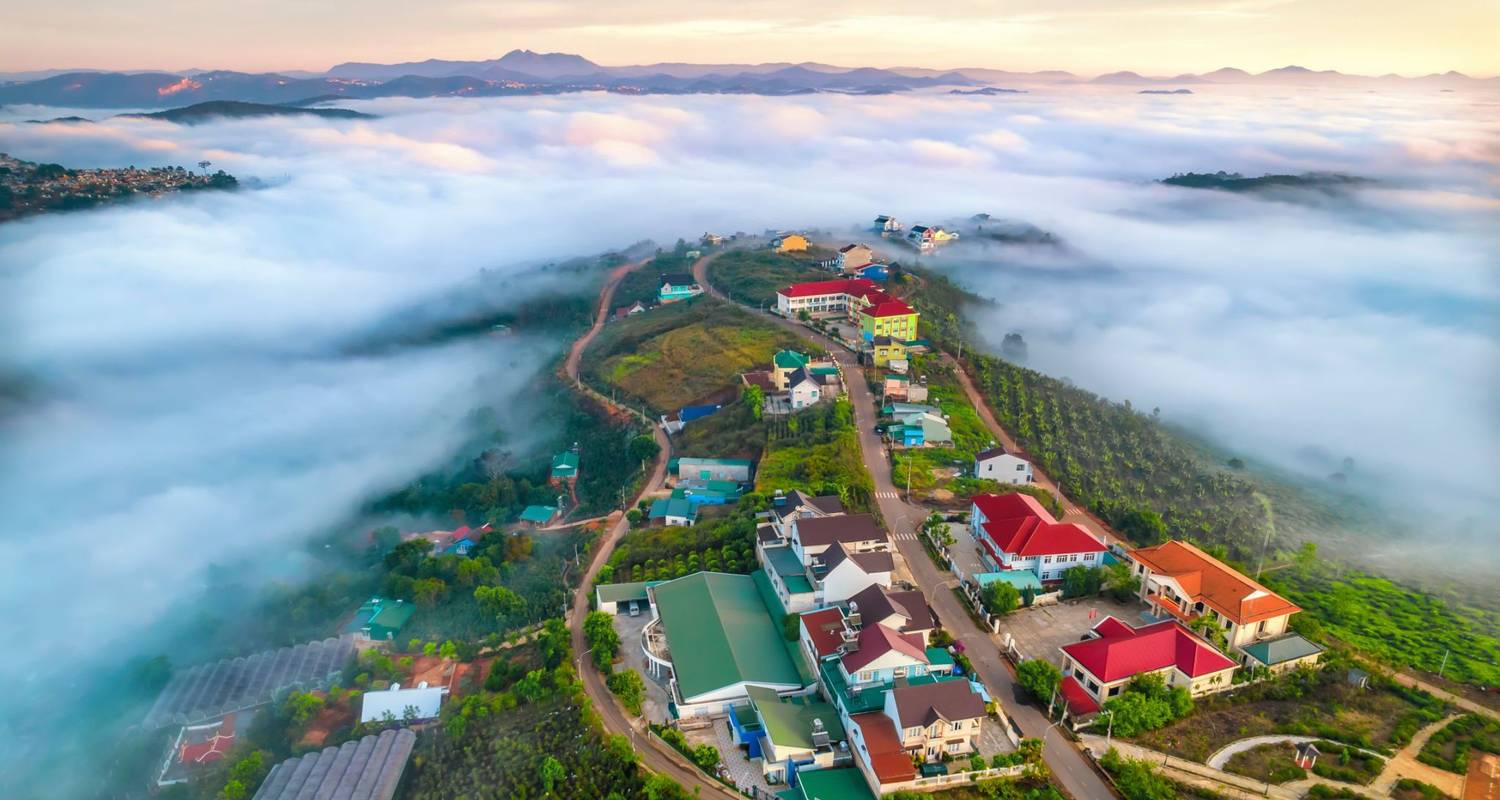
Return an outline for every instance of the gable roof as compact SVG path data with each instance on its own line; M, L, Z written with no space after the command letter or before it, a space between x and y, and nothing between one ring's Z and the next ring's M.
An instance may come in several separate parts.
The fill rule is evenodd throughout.
M1113 618L1108 617L1093 628L1100 638L1065 645L1061 649L1081 666L1106 684L1144 673L1174 667L1190 677L1197 677L1235 667L1236 663L1219 652L1175 621L1171 620L1137 628L1117 620L1106 626Z
M1324 652L1323 647L1295 633L1271 639L1258 641L1241 648L1243 652L1267 666L1272 666Z
M975 457L976 461L983 461L1001 456L1008 455L1008 451L1002 446L997 446L977 453Z
M904 620L898 627L903 632L921 631L937 627L924 596L920 590L896 592L874 584L862 590L848 599L851 607L857 608L863 620L870 624L883 621L896 614Z
M852 675L887 654L893 652L900 654L917 663L927 664L928 660L920 633L900 633L884 625L876 623L863 625L858 634L858 649L843 655L842 660L845 671Z
M1100 705L1071 674L1061 680L1059 688L1066 704L1068 711L1073 717L1077 718L1100 711Z
M802 679L783 643L782 634L750 576L701 571L651 588L663 624L680 692L685 700L744 681L773 686L802 686Z
M1034 519L1000 520L985 523L984 529L1001 550L1016 556L1029 557L1063 554L1105 552L1108 548L1084 528L1075 523L1047 523Z
M877 711L853 715L850 720L860 729L872 768L879 784L900 783L914 779L916 774L909 756L905 751L893 722L882 712Z
M817 655L821 658L835 654L842 641L841 632L843 628L843 613L838 607L831 607L801 614L800 620Z
M851 561L854 565L867 574L892 571L894 567L893 555L889 552L849 553L842 544L835 542L824 554L823 563L830 573L844 561Z
M1201 602L1237 624L1255 622L1297 612L1299 607L1187 542L1175 540L1157 546L1135 549L1128 554L1131 559L1143 564L1154 573L1170 577L1177 581L1194 602Z
M576 474L579 466L579 453L571 451L566 451L553 457L551 471L552 477L570 477Z
M973 497L972 502L988 520L1028 517L1036 517L1048 522L1056 521L1034 496L1020 492L1012 492L1001 494L980 494Z
M874 796L871 792L862 772L855 768L846 768L802 770L797 773L797 788L778 793L777 797L789 797L795 800L874 800Z
M697 507L687 499L673 497L654 501L650 507L648 515L649 519L663 518L668 516L685 518L689 520L696 520L697 514Z
M780 295L791 298L841 294L857 296L862 296L866 293L880 291L874 282L864 278L850 278L824 281L807 282L794 284L778 291Z
M900 724L907 727L921 726L926 727L939 720L954 721L986 716L985 703L972 689L968 681L957 680L893 687L890 696L894 703Z
M863 513L821 517L800 518L795 520L796 536L804 547L829 545L836 542L849 543L887 539L886 535L879 527L872 515Z
M810 359L807 355L793 350L783 349L775 353L773 357L773 363L776 367L784 369L793 369L804 366L809 363Z

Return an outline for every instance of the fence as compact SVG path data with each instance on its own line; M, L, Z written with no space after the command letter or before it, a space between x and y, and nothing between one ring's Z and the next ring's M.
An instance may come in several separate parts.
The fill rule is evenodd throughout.
M989 778L1012 777L1021 775L1025 769L1024 764L1006 767L996 768L919 778L912 782L911 786L920 789L965 785Z

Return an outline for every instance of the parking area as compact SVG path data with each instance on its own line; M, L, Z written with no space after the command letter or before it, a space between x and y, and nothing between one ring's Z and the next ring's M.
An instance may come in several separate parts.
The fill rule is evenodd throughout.
M955 542L949 549L950 556L960 578L970 579L975 575L987 571L981 560L980 546L973 537L966 523L947 523L948 530Z
M643 717L650 722L665 722L668 715L669 696L666 687L652 678L648 670L642 646L641 635L645 625L653 619L649 611L643 611L637 616L619 614L614 617L614 626L621 639L620 653L622 662L615 664L615 669L631 669L637 671L645 681L646 693L642 706Z
M1000 636L1010 633L1022 658L1041 658L1057 665L1061 658L1058 647L1078 641L1095 625L1106 616L1112 615L1133 626L1140 626L1145 606L1138 602L1118 603L1108 597L1096 597L1020 609L1006 617L1000 624Z
M710 744L717 748L720 754L723 776L743 792L752 793L753 787L769 793L772 787L765 781L761 761L749 759L741 748L734 744L729 723L725 718L714 719L712 726L685 731L688 742L694 747L704 744Z

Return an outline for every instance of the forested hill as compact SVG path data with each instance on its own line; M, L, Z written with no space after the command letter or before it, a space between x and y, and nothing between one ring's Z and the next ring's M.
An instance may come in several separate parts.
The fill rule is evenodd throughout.
M336 108L316 108L291 105L281 105L234 101L211 101L157 112L119 115L125 117L152 119L190 125L197 124L220 118L245 118L275 116L296 117L315 117L329 119L373 119L373 115L353 110Z
M1283 174L1266 174L1259 177L1247 177L1241 174L1221 171L1214 173L1186 173L1176 174L1159 182L1166 185L1199 189L1214 189L1232 192L1256 192L1278 189L1304 189L1328 192L1334 192L1356 187L1371 182L1366 178L1336 173L1314 172L1297 175Z

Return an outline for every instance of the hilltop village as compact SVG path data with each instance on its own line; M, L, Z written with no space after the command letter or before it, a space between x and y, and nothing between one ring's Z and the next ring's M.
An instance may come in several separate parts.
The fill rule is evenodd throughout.
M531 480L502 480L482 458L459 498L490 491L504 502L451 501L457 525L439 530L384 528L368 540L385 576L376 593L342 609L339 628L303 644L174 671L142 725L169 743L154 767L154 789L221 798L518 796L870 800L880 797L980 798L1460 797L1494 768L1495 712L1389 669L1327 635L1302 607L1221 545L1171 535L1161 516L1141 511L1100 515L1067 496L1039 459L1019 443L973 363L948 352L954 325L937 301L941 280L920 265L958 242L1012 230L979 214L962 224L906 226L886 215L852 237L799 231L714 235L613 265L594 318L558 370L558 386L609 422L548 455ZM1298 554L1261 552L1282 567Z
M48 211L76 210L133 197L156 198L172 192L199 189L231 189L239 185L235 178L221 170L207 173L208 161L199 165L203 171L199 174L180 167L72 169L56 164L41 164L17 159L0 152L0 221Z

